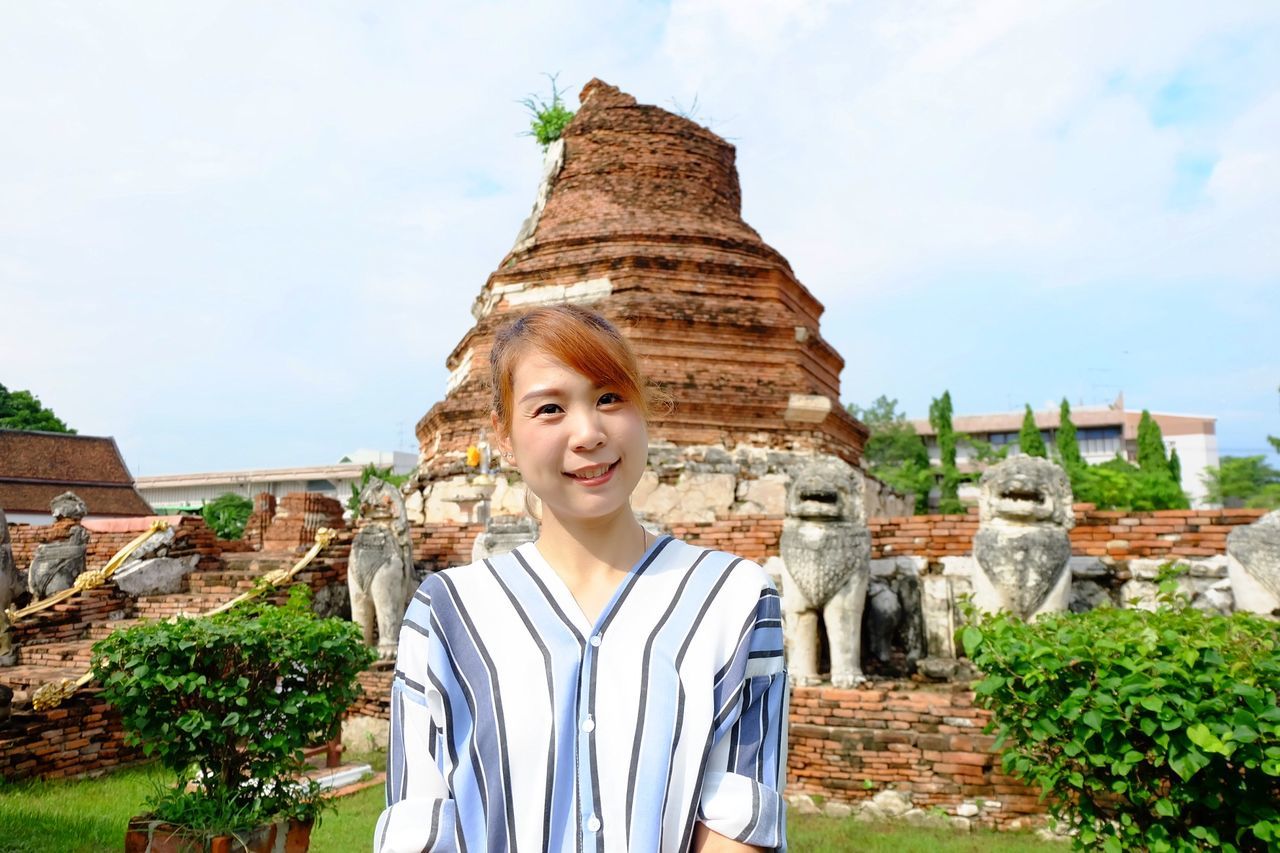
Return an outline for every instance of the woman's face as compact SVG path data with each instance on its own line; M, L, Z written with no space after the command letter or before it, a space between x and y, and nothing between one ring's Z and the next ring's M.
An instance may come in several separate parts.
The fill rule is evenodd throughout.
M527 486L542 500L544 512L551 512L561 522L605 519L625 508L629 512L629 498L644 471L647 458L647 432L645 422L634 401L623 399L615 389L597 387L594 382L546 353L534 350L518 359L513 375L511 431L501 441L504 451L510 450Z

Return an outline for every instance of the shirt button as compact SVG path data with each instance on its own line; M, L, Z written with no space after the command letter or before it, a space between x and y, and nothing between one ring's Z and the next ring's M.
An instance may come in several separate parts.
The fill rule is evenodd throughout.
M595 724L592 717L588 716L581 725L582 730L587 733L591 733L595 729Z
M589 641L592 647L599 647L602 640L601 636L597 634L592 636Z
M587 829L592 832L596 832L600 830L601 826L601 821L596 816L592 815L587 822Z

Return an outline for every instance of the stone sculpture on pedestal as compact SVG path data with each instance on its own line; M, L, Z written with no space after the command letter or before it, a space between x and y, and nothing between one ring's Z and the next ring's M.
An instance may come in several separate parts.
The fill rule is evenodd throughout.
M820 457L798 469L788 491L787 508L780 544L783 567L782 602L789 667L794 683L808 686L822 681L818 671L818 617L821 612L827 633L831 660L831 681L835 687L851 687L864 680L860 664L861 624L870 572L870 535L862 515L860 486L853 468L833 457Z
M1261 614L1271 614L1280 608L1280 509L1269 513L1250 525L1233 529L1227 537L1228 567L1237 608Z
M9 622L4 613L22 592L22 588L12 554L12 550L6 515L0 508L0 666L8 666L16 663L16 650L13 645Z
M1067 568L1071 555L1069 531L1074 524L1071 487L1063 468L1045 459L1018 455L989 468L980 478L979 528L972 545L977 566L972 578L974 602L979 609L990 612L1008 610L1025 620L1041 613L1064 611L1069 606L1071 575Z
M68 491L55 497L51 502L51 511L55 522L64 518L71 519L74 523L66 539L42 544L37 548L28 572L27 583L34 600L38 601L73 586L76 578L85 571L87 548L90 536L88 531L78 523L87 513L85 502L72 492Z
M395 658L401 621L414 586L412 548L404 502L398 488L372 477L360 494L360 526L353 540L348 567L348 583L353 621L361 626L366 644L372 646L376 643L379 656L383 660Z

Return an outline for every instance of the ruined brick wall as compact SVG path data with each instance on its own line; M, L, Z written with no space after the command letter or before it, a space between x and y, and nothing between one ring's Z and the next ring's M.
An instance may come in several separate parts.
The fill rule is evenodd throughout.
M1037 790L1001 773L993 737L982 733L991 715L973 705L973 692L955 685L929 686L879 681L868 689L841 690L827 687L797 687L792 690L788 790L848 803L867 798L888 787L910 793L917 808L940 807L954 814L956 806L966 802L980 806L973 820L981 825L1008 828L1038 823L1045 811Z
M7 782L30 778L51 779L86 775L142 760L140 748L125 746L120 718L94 690L82 690L55 709L38 713L15 709L9 719L0 723L0 778Z
M705 523L693 523L672 528L672 535L691 544L732 553L761 564L770 557L778 555L783 519L775 517L748 515Z
M261 532L261 551L291 551L309 548L314 542L316 532L321 526L339 530L345 527L343 517L344 507L336 499L315 493L298 492L288 494L279 500L270 522Z
M87 567L92 569L101 568L122 548L150 526L155 517L135 517L116 519L90 520L82 525L91 533L85 559ZM168 551L168 556L183 557L198 554L200 568L210 568L216 565L218 555L224 550L223 545L200 516L165 516L176 533ZM61 519L49 525L10 524L9 529L13 547L14 560L21 573L25 572L34 557L37 545L66 539L75 523L69 519Z
M1267 510L1234 509L1168 510L1144 512L1097 510L1090 504L1076 504L1075 508L1075 526L1070 533L1073 555L1105 557L1120 561L1143 558L1207 557L1226 553L1226 536L1235 526L1254 524ZM978 527L978 518L975 510L965 515L930 515L869 519L874 559L904 555L923 557L929 560L972 554L972 541Z

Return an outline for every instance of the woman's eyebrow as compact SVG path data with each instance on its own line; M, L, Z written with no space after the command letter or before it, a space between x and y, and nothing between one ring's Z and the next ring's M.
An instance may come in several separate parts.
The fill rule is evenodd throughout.
M565 395L561 389L554 387L535 387L522 396L519 401L522 403L535 398L546 397L561 397Z

